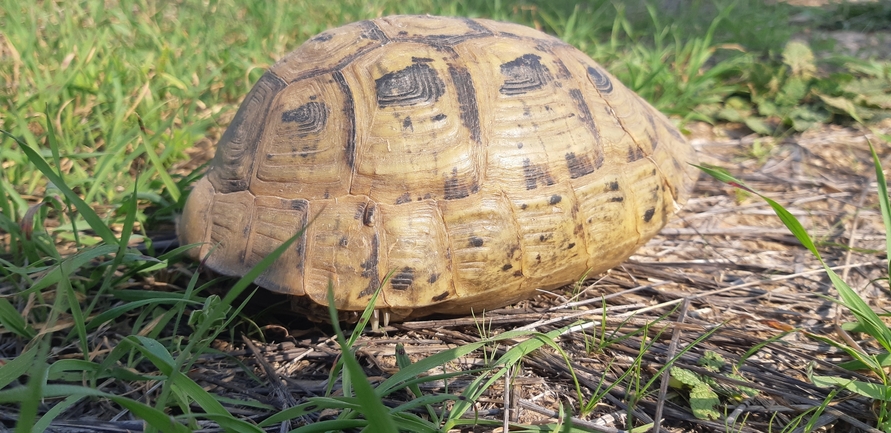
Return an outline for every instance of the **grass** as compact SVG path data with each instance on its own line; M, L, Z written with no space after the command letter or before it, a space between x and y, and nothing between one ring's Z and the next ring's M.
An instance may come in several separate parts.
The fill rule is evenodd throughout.
M29 2L0 0L0 186L0 357L0 404L15 417L1 421L18 432L43 430L72 409L90 402L111 402L158 431L190 431L212 424L228 431L257 431L277 423L316 418L323 409L337 413L333 419L299 427L298 432L366 428L376 431L442 431L474 424L487 428L502 424L483 418L468 418L482 396L542 348L549 348L565 365L576 366L559 336L585 328L577 322L548 332L510 331L494 335L483 325L478 340L419 360L397 355L398 371L379 382L371 383L354 357L361 325L348 337L336 330L342 364L335 369L326 396L315 396L283 410L258 401L237 402L267 415L261 421L237 415L234 402L210 393L188 375L200 358L216 353L212 342L242 333L259 335L252 323L262 319L245 313L251 281L263 266L238 281L223 297L214 293L215 281L202 279L194 264L181 261L182 248L161 253L152 247L152 232L168 230L203 167L191 160L205 161L243 96L269 65L312 35L347 22L394 13L426 13L490 18L535 26L581 48L683 126L691 121L736 122L764 135L783 135L824 124L882 120L891 108L891 62L823 52L789 40L799 29L788 23L803 10L781 3L760 6L747 1L691 0L685 8L659 9L657 2L567 1L437 1L239 2L234 0ZM566 379L573 384L563 423L540 426L512 424L527 431L576 431L584 428L570 414L588 415L620 383L642 399L655 393L656 374L645 380L648 327L627 331L628 322L608 330L605 310L590 339L592 354L641 336L638 355L611 386L590 381L583 370L571 367ZM870 369L879 379L877 384L818 375L812 380L886 402L890 384L884 374L891 338L872 312L833 279L858 321L851 326L880 340L885 352L878 356L835 342L857 362L843 367ZM838 23L838 14L816 15L815 25L831 28L846 24L874 30L888 24L879 13L864 13L853 7L843 9L851 19ZM488 362L476 370L430 374L433 369L481 352ZM420 386L469 374L477 374L462 391L431 393ZM130 387L157 387L150 400L128 398ZM385 407L379 402L399 393L413 395L408 403ZM887 407L880 403L879 427L889 429ZM114 346L102 345L108 332L120 337ZM653 424L643 419L626 427L641 429ZM890 226L886 199L882 208L886 228ZM133 248L139 241L148 245L144 252Z

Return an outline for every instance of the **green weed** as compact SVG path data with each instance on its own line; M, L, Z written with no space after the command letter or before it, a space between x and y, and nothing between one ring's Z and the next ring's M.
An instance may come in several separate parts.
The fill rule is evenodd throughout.
M807 336L839 348L855 360L839 366L852 370L870 370L878 382L869 382L837 376L827 376L811 375L811 379L816 385L824 387L840 387L875 400L877 404L877 426L883 430L891 429L891 379L886 373L886 369L891 363L891 331L876 312L837 274L827 265L812 239L798 220L778 203L723 171L708 167L700 167L703 171L721 181L760 197L768 203L783 223L803 246L809 250L823 266L833 285L838 292L838 298L829 298L851 312L857 321L849 324L845 328L869 335L882 349L880 353L874 353L844 342L840 342L828 337L811 334ZM891 235L891 208L887 185L880 161L871 143L870 145L878 188L878 197L886 235L886 281L891 273Z

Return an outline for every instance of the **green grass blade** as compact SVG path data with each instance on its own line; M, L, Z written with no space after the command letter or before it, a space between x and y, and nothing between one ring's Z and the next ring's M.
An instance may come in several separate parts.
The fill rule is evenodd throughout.
M113 244L109 244L92 247L87 247L67 258L57 265L53 266L43 277L39 279L28 289L21 294L25 294L37 292L52 285L57 284L64 278L75 273L76 270L85 266L93 260L112 254L117 250L117 246Z
M34 338L36 336L36 332L26 321L19 311L9 302L7 298L0 298L0 323L3 327L21 338L28 339Z
M6 361L0 368L0 389L4 389L10 384L25 376L29 369L34 363L38 350L38 346L33 346L17 356Z
M703 171L719 180L757 195L767 202L790 231L821 263L839 294L839 302L849 309L864 327L865 332L877 339L878 343L887 351L891 352L891 331L871 308L847 285L825 262L807 232L796 218L775 201L755 190L747 186L741 181L718 169L708 167L696 166ZM877 165L877 171L881 170L881 165ZM887 193L884 194L887 200ZM877 164L878 160L874 158Z
M61 168L61 159L54 127L50 120L51 118L48 104L46 104L44 112L46 121L45 123L46 127L46 133L47 143L50 148L54 163L58 171L57 174L62 177Z
M870 141L869 145L876 173L876 177L878 188L878 197L884 226L886 235L886 257L888 262L886 272L886 276L891 276L891 205L889 205L889 196L886 179L878 156L872 143Z
M38 153L22 142L16 137L4 130L0 130L0 133L6 135L14 140L18 143L20 148L27 156L30 162L34 166L55 185L64 196L73 203L79 213L87 222L96 234L100 236L104 242L110 245L117 245L117 238L111 230L93 210L89 205L76 194L67 186L62 178L57 175Z
M148 157L154 167L156 172L167 189L171 197L175 201L179 201L181 196L181 192L178 187L169 174L151 144L145 132L145 128L143 124L142 118L137 115L137 121L138 121L141 133L142 143L145 149L145 153Z
M312 423L290 431L293 433L316 433L327 432L350 431L368 426L369 422L365 420L358 419L350 420L341 420L328 420ZM377 431L369 428L368 432L375 432Z
M128 410L141 419L145 420L150 425L161 432L187 433L191 432L186 426L176 422L169 416L162 411L127 398L103 392L95 389L72 385L47 385L42 388L43 393L36 396L38 401L42 398L67 397L72 396L97 397L109 399ZM0 390L0 403L18 403L29 400L33 396L26 387L19 387L4 390ZM25 431L30 432L30 424Z
M329 284L327 295L329 312L341 351L345 369L349 372L357 398L360 403L363 414L368 421L368 425L371 431L385 433L397 433L398 429L387 408L381 401L365 375L363 370L352 352L352 348L348 345L338 322L333 289Z
M32 429L33 432L42 432L48 430L53 420L65 411L86 397L82 395L71 395L66 397L63 401L56 403L43 415L39 418Z

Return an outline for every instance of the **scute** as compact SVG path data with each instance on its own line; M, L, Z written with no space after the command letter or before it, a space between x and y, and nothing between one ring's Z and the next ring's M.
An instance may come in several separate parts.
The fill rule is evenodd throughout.
M531 296L537 289L553 289L617 265L658 232L684 202L695 180L694 151L668 119L581 52L555 38L524 26L486 20L424 16L392 16L350 24L318 34L274 65L251 90L221 140L207 177L196 183L183 211L180 235L182 243L202 243L189 254L204 258L208 267L226 275L242 275L287 239L302 231L299 239L256 280L260 286L296 296L296 301L325 305L329 282L335 291L335 308L358 312L380 290L377 306L402 319L436 313L462 314L500 307Z

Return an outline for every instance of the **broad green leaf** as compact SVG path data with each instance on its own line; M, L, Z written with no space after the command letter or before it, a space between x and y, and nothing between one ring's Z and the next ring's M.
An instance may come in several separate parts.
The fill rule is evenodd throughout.
M846 114L855 120L862 123L862 120L853 101L842 96L837 97L821 94L816 94L825 104Z
M876 400L885 401L891 401L891 387L876 383L870 383L852 379L833 376L815 376L810 377L816 386L826 388L839 386L853 392Z
M8 299L4 297L0 297L0 324L7 330L14 333L18 336L25 339L31 339L36 335L36 331L26 321L20 312L10 303Z
M672 367L670 370L670 376L684 385L691 387L698 385L702 382L698 375L691 371L683 368L677 367Z
M807 44L798 40L794 40L787 43L783 52L783 62L790 67L793 76L801 77L807 79L813 76L816 72L815 58L813 53Z
M714 408L720 403L718 395L705 383L695 384L690 392L690 403L691 409L695 417L701 419L719 419L720 415Z
M27 373L34 363L35 358L38 350L38 346L34 345L18 356L7 360L0 367L0 389L4 388L11 383L20 379Z

